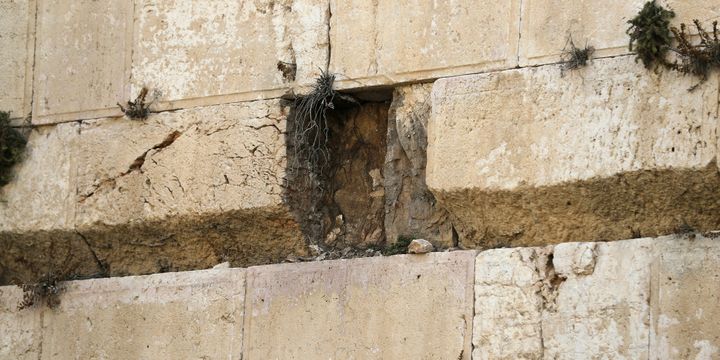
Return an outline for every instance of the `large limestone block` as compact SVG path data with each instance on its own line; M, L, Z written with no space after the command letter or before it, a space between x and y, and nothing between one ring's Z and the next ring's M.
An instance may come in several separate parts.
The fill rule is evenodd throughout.
M669 73L655 74L647 71L629 56L596 61L591 67L563 76L558 66L554 65L438 80L433 87L432 117L428 126L428 152L427 183L436 196L458 220L463 242L469 246L520 244L543 244L577 240L610 240L673 232L677 227L689 225L698 229L709 230L720 226L720 194L717 190L720 183L715 162L717 151L717 132L718 80L714 77L692 93L685 91L698 80Z
M89 274L97 272L97 265L83 239L74 232L76 201L76 176L79 141L79 124L69 123L48 127L38 127L28 133L28 144L24 159L13 168L14 180L0 189L0 284L32 282L48 271L73 273L78 272Z
M0 287L0 359L5 360L37 360L42 352L41 337L41 317L39 312L35 311L18 311L18 304L23 300L23 292L19 287L13 286L8 286L4 287Z
M174 108L192 105L244 100L266 96L278 96L285 92L284 88L293 83L292 79L285 78L277 66L279 61L297 65L296 80L301 83L311 82L326 65L328 52L327 22L329 17L327 0L237 1L180 2L168 0L139 0L136 6L136 33L133 54L132 74L134 87L146 86L159 93L159 100L166 102L157 106Z
M0 85L0 111L10 111L12 117L25 117L30 110L30 84L32 77L32 63L34 43L35 0L0 0L0 50Z
M523 2L520 48L520 66L526 66L560 61L560 53L566 46L567 39L571 36L576 46L583 47L587 44L596 48L595 56L610 56L628 53L629 38L625 31L628 27L627 21L635 16L647 0L622 0L598 1L583 0L570 2L559 0L529 0ZM715 1L710 0L698 1L666 0L658 3L676 10L676 16L672 23L677 26L682 22L691 24L693 19L699 19L711 29L711 21L720 17L720 9Z
M651 295L652 314L651 319L651 359L714 359L720 356L720 326L718 322L720 315L720 247L716 233L710 238L696 237L692 240L679 242L666 239L656 245L658 255L653 264L653 273Z
M38 0L37 40L33 108L34 122L39 124L57 121L120 114L115 103L129 99L128 88L133 2L109 0Z
M104 119L82 123L78 168L77 228L101 254L101 258L111 264L111 273L138 273L168 270L201 268L225 261L246 265L280 261L293 252L302 252L304 245L300 231L283 199L286 160L284 135L286 110L278 100L219 105L157 114L142 122L135 122L124 119ZM129 252L139 256L128 257Z
M518 23L520 19L520 1L491 1L481 0L453 2L407 1L331 0L330 37L332 45L331 50L330 71L338 75L340 88L353 88L371 85L388 84L514 67L517 63Z
M717 322L718 298L717 271L720 267L720 242L698 235L675 235L653 239L649 238L603 243L565 243L554 247L501 249L485 251L478 255L475 270L474 359L595 359L600 358L623 359L711 359L717 356L720 340L720 327Z
M172 273L147 276L80 281L67 283L65 291L60 295L60 306L56 309L30 309L25 311L30 313L43 311L42 348L42 359L188 359L241 359L243 339L243 317L245 282L245 271L241 269L224 269L182 273Z
M615 359L648 359L648 347L650 332L648 321L650 314L649 303L650 295L651 263L655 257L652 238L605 243L575 243L561 244L555 247L553 261L556 284L544 305L542 331L545 357L556 359L591 359L600 355Z
M23 160L13 167L13 181L0 189L0 232L23 232L71 228L74 222L75 208L75 182L77 154L74 152L77 148L79 140L79 124L69 123L50 127L38 127L31 131L23 130L28 136L28 143Z
M356 359L469 359L472 304L472 285L474 252L453 252L411 256L397 256L386 258L372 258L304 264L281 265L251 268L248 277L245 325L245 359L306 359L311 358Z

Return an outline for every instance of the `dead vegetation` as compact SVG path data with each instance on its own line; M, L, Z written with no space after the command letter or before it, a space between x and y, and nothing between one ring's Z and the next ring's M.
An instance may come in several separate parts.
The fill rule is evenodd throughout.
M593 47L586 44L583 48L578 48L574 43L571 36L569 36L565 46L561 53L562 71L574 70L586 66L591 58L595 50Z
M27 143L26 139L19 130L10 126L10 114L7 112L0 111L0 188L10 182L12 178L12 167L19 162L20 162L24 153Z
M18 305L18 310L22 310L37 306L45 305L49 308L54 309L60 304L60 300L59 296L62 291L61 283L59 277L53 273L48 273L36 283L22 285L23 295L23 299Z
M712 33L707 32L703 27L699 20L695 19L693 22L698 33L699 39L699 43L693 44L687 31L687 25L683 23L678 30L676 27L670 28L678 43L677 48L672 49L677 55L677 60L670 65L671 68L685 74L690 74L699 78L700 82L689 89L689 91L693 91L700 85L706 81L712 69L720 67L720 40L718 37L718 22L714 20L713 24Z
M129 119L134 120L143 120L147 118L150 113L150 105L152 105L152 102L146 104L146 98L148 94L148 89L144 86L134 101L128 101L125 107L119 103L117 103L121 110Z

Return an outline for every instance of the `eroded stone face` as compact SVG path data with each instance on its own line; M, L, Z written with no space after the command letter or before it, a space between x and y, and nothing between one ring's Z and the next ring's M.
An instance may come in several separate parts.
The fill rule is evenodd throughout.
M185 2L181 3L165 0L140 0L136 6L136 39L133 54L133 85L137 87L146 86L159 93L159 100L168 101L189 100L198 98L250 92L260 93L287 86L292 80L284 77L277 65L279 61L298 65L295 77L299 83L313 82L320 70L325 68L327 53L327 31L328 7L327 0L242 1Z
M431 102L430 95L432 84L418 84L396 88L388 117L387 151L383 173L385 184L385 231L389 243L395 242L400 237L425 238L440 247L456 246L447 212L437 206L435 197L429 190L425 182L426 173L427 123L431 114Z
M35 314L43 313L42 344L42 359L107 358L126 358L145 359L168 358L240 358L243 344L243 319L245 271L241 269L217 270L110 279L91 280L67 283L61 297L61 303L57 309L31 308L22 313Z
M562 75L559 66L548 66L437 80L433 89L433 115L428 128L428 185L445 207L459 219L463 240L469 245L543 244L577 240L610 240L671 233L684 222L700 230L710 230L720 226L720 218L716 216L719 178L714 160L717 154L717 78L712 79L692 93L686 92L698 79L665 72L658 75L648 72L630 56L596 61L592 68Z
M18 311L17 307L23 298L22 290L18 287L9 287L0 287L0 359L13 359L22 360L39 359L42 352L41 335L41 317L39 312L33 311Z
M3 15L0 19L0 50L0 84L4 84L0 88L0 111L10 111L12 117L25 117L29 111L29 98L26 94L26 82L32 78L32 65L34 33L30 31L34 23L35 0L1 0L0 5L0 11Z
M455 252L451 253L435 253L423 256L398 256L387 258L373 258L251 268L249 273L245 319L245 358L280 358L289 359L312 358L415 359L468 359L470 354L470 315L472 304L471 281L467 281L472 271L474 252Z
M37 25L37 48L35 62L35 72L33 114L35 123L45 123L60 120L77 118L81 113L87 116L101 114L117 114L116 102L129 99L128 89L133 1L91 0L66 1L62 0L39 0L38 4Z
M518 26L520 6L520 1L474 1L453 3L451 7L447 3L422 1L400 2L389 0L374 1L366 0L331 0L332 13L330 31L332 47L330 70L346 81L340 81L339 86L345 88L366 85L386 84L511 67L517 63Z
M649 238L605 243L568 243L546 248L524 248L489 250L479 254L476 261L474 348L473 359L541 359L616 358L620 359L675 358L693 358L710 359L717 354L720 329L716 322L717 290L718 244L716 240L698 235L677 235L654 239Z

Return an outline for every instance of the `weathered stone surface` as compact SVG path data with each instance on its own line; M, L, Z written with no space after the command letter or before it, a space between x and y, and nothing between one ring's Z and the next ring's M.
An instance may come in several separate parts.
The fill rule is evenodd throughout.
M453 3L451 7L447 3L421 1L401 2L389 0L374 1L366 0L331 0L330 37L332 45L331 52L330 71L337 74L339 79L348 79L339 83L340 88L351 88L371 85L388 84L496 69L510 68L517 64L518 23L520 18L520 1L474 1Z
M231 104L155 114L145 121L132 121L125 119L103 119L38 128L31 136L28 158L18 166L16 180L0 190L5 201L0 204L0 264L0 278L5 284L30 281L49 270L68 275L123 275L208 268L220 262L229 261L236 267L281 262L290 254L305 255L305 244L299 226L283 201L286 162L285 153L285 109L275 100Z
M234 1L190 2L179 3L168 0L140 0L136 6L136 41L134 45L132 70L134 87L146 86L159 92L159 100L174 102L166 106L173 108L195 102L211 103L224 102L220 99L213 100L207 97L253 92L259 97L262 93L286 87L293 80L284 78L277 66L279 61L298 65L296 78L299 83L310 83L325 68L328 54L327 22L329 17L327 0L296 0L240 2ZM180 104L176 100L190 100Z
M30 84L32 77L32 70L34 43L34 35L33 31L35 18L35 0L0 0L0 50L0 85L0 111L10 111L12 117L25 117L29 111L30 100L28 95L30 91Z
M22 232L48 230L71 227L74 219L74 188L76 155L73 151L77 148L79 128L77 124L62 124L54 127L42 127L26 132L28 136L28 144L23 160L13 167L14 179L7 185L0 188L0 232Z
M128 87L133 2L106 0L92 1L40 0L38 4L37 37L33 109L34 123L41 123L101 115L120 114L115 103L129 99Z
M438 247L442 248L456 245L451 223L445 210L439 207L433 194L429 191L425 182L427 138L427 122L431 114L431 102L430 95L432 84L417 84L408 86L402 86L395 89L388 117L387 150L383 172L385 192L385 231L388 242L392 243L403 237L421 237L428 240Z
M555 247L553 261L560 285L554 289L556 293L553 303L545 302L543 309L542 332L545 357L559 359L585 359L600 356L617 359L647 359L650 327L647 321L649 314L651 263L655 257L652 238L638 240L596 244L596 263L591 274L586 275L576 270L587 265L586 258L593 257L591 249L589 255L587 245L575 243L561 244Z
M652 310L651 323L651 359L714 359L720 356L720 327L717 321L720 317L720 244L715 233L711 238L695 237L689 236L691 240L678 242L673 239L666 239L655 245L659 250L653 265L653 274L650 305Z
M593 359L598 358L637 359L714 358L720 343L720 328L717 323L718 270L720 266L720 243L715 239L694 235L676 235L654 239L649 238L605 243L568 243L546 248L524 248L489 250L478 254L476 265L474 338L474 359Z
M475 252L454 252L450 253L436 253L426 256L398 256L386 258L373 258L304 264L279 265L249 269L245 319L245 345L244 358L253 359L355 358L372 359L470 359L470 327L472 308L472 273Z
M572 36L575 46L583 47L587 44L596 48L595 56L609 56L629 53L628 46L629 39L625 31L628 27L627 21L635 16L647 0L613 0L600 2L594 1L529 0L522 3L522 24L520 46L520 66L526 66L560 61L560 53L565 48L568 36ZM720 10L714 1L694 1L669 0L659 3L675 10L676 16L672 24L677 26L682 22L690 24L693 19L698 19L707 24L720 17Z
M223 261L230 261L235 265L247 265L281 261L290 253L303 253L304 243L299 228L283 201L286 160L284 136L285 128L285 111L278 101L259 101L198 108L158 114L143 122L135 122L122 119L90 121L83 124L78 175L77 228L110 265L112 273L145 273L160 270L177 270L209 267ZM147 255L127 257L133 253Z
M428 241L424 239L415 239L410 242L408 249L408 254L424 254L429 253L435 250L433 244Z
M543 244L579 240L610 240L669 233L686 224L703 231L720 227L720 179L716 167L718 86L717 78L713 78L691 94L685 91L698 80L670 73L655 74L647 71L629 56L595 61L593 67L561 77L558 66L548 66L438 80L433 87L433 115L428 127L428 185L442 204L456 217L462 240L466 246L478 246Z
M15 360L36 360L40 358L41 350L41 317L39 312L33 311L18 311L17 306L23 298L22 290L19 287L11 286L0 287L0 359Z
M212 359L229 358L236 359L241 357L243 338L243 316L245 281L245 271L239 268L146 276L69 282L60 297L60 306L54 310L33 308L25 311L30 313L43 311L42 346L42 359L60 359L131 358L135 359L182 358Z

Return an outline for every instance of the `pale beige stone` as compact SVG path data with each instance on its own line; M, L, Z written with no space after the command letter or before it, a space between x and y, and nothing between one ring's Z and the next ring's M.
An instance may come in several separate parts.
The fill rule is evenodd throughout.
M685 241L676 241L672 238L667 238L656 243L657 257L653 263L653 274L650 304L652 308L651 325L651 348L650 359L700 359L705 360L714 359L720 356L720 326L717 321L720 316L720 248L716 235L709 238L689 235Z
M66 283L64 292L60 296L61 303L57 309L31 310L43 312L42 359L92 359L96 358L117 359L168 359L177 358L218 359L241 358L243 339L243 317L245 278L245 269L225 269L193 272L161 274L149 276L91 280Z
M548 248L524 248L489 250L479 254L476 261L475 300L475 314L473 335L474 359L598 359L711 359L717 356L720 332L717 320L718 270L720 266L720 244L716 239L695 235L674 235L660 238L649 238L603 243L567 243ZM594 253L595 263L592 273L576 271L587 264L588 252Z
M429 253L435 250L433 244L428 241L424 239L416 239L412 240L408 247L408 253L413 254L424 254Z
M647 71L630 57L597 60L592 67L583 72L562 77L557 66L547 66L437 80L433 89L433 116L429 124L428 183L433 189L446 190L476 187L486 190L509 190L524 186L543 186L636 170L670 168L700 168L710 163L716 156L716 143L718 82L715 77L690 94L684 91L696 82L695 78L669 73L659 76Z
M0 232L23 232L73 228L75 212L75 170L79 137L79 124L71 123L48 127L40 127L28 132L28 141L23 160L12 168L14 180L0 189Z
M700 230L711 230L720 226L717 186L720 182L716 164L718 119L717 114L718 78L712 77L691 94L685 90L698 82L696 78L671 72L654 73L635 63L632 56L596 60L593 66L562 76L560 67L553 65L437 80L433 88L432 117L428 125L428 150L427 183L439 201L458 221L454 222L466 246L542 245L570 241L614 240L674 233L684 222Z
M609 56L629 53L629 38L625 31L628 27L627 21L635 16L646 2L646 0L625 0L595 1L584 0L571 2L559 0L528 0L523 2L520 48L520 66L526 66L560 61L560 55L570 35L577 47L594 46L596 50L595 56ZM666 0L657 3L673 9L676 13L676 17L672 22L676 27L682 22L691 24L693 19L699 19L710 28L712 20L720 18L720 9L715 1L706 0L698 1Z
M78 164L78 226L84 226L99 223L112 225L138 221L158 220L178 215L219 213L236 210L281 207L286 160L284 139L285 113L277 100L229 104L153 114L147 121L131 121L121 118L83 122Z
M475 317L473 323L473 359L541 359L543 352L541 319L543 302L538 293L542 280L536 266L538 256L537 249L531 248L489 250L481 253L476 258L475 299Z
M0 0L0 50L0 85L0 111L10 111L12 117L18 118L25 117L29 111L30 100L28 95L30 91L30 84L32 77L32 71L34 40L35 0Z
M23 298L23 292L19 287L13 286L0 287L0 359L5 360L22 360L39 359L41 352L41 316L39 311L29 310L19 311L18 306Z
M136 6L136 41L134 45L132 70L134 87L146 86L158 93L158 100L173 103L158 105L171 107L184 106L197 102L227 102L219 98L213 101L210 97L252 92L259 98L265 92L285 88L295 82L284 78L277 66L278 61L297 64L296 80L300 83L313 82L320 70L325 68L327 56L327 20L329 16L327 0L237 1L181 2L166 0L140 0Z
M244 359L306 359L310 358L359 359L469 359L472 304L472 272L475 252L453 252L449 253L435 253L422 257L405 255L386 258L372 258L303 264L293 264L251 268L248 275Z
M34 123L43 123L104 115L119 115L116 103L129 99L128 89L133 2L108 0L38 0L37 39L33 108Z
M596 244L597 262L592 273L588 275L574 271L584 263L583 257L576 254L586 252L588 245L581 243L569 243L556 245L553 260L557 274L562 282L556 290L557 294L552 308L545 304L543 313L542 332L545 356L554 359L585 359L594 358L601 355L613 359L647 359L650 328L648 324L651 270L650 265L655 256L652 238ZM569 269L561 264L572 263Z
M340 88L352 88L370 85L387 84L514 67L517 63L518 24L520 17L520 1L476 1L452 3L420 1L401 2L389 0L372 1L368 0L331 0L332 16L330 20L331 57L330 71L338 75Z

